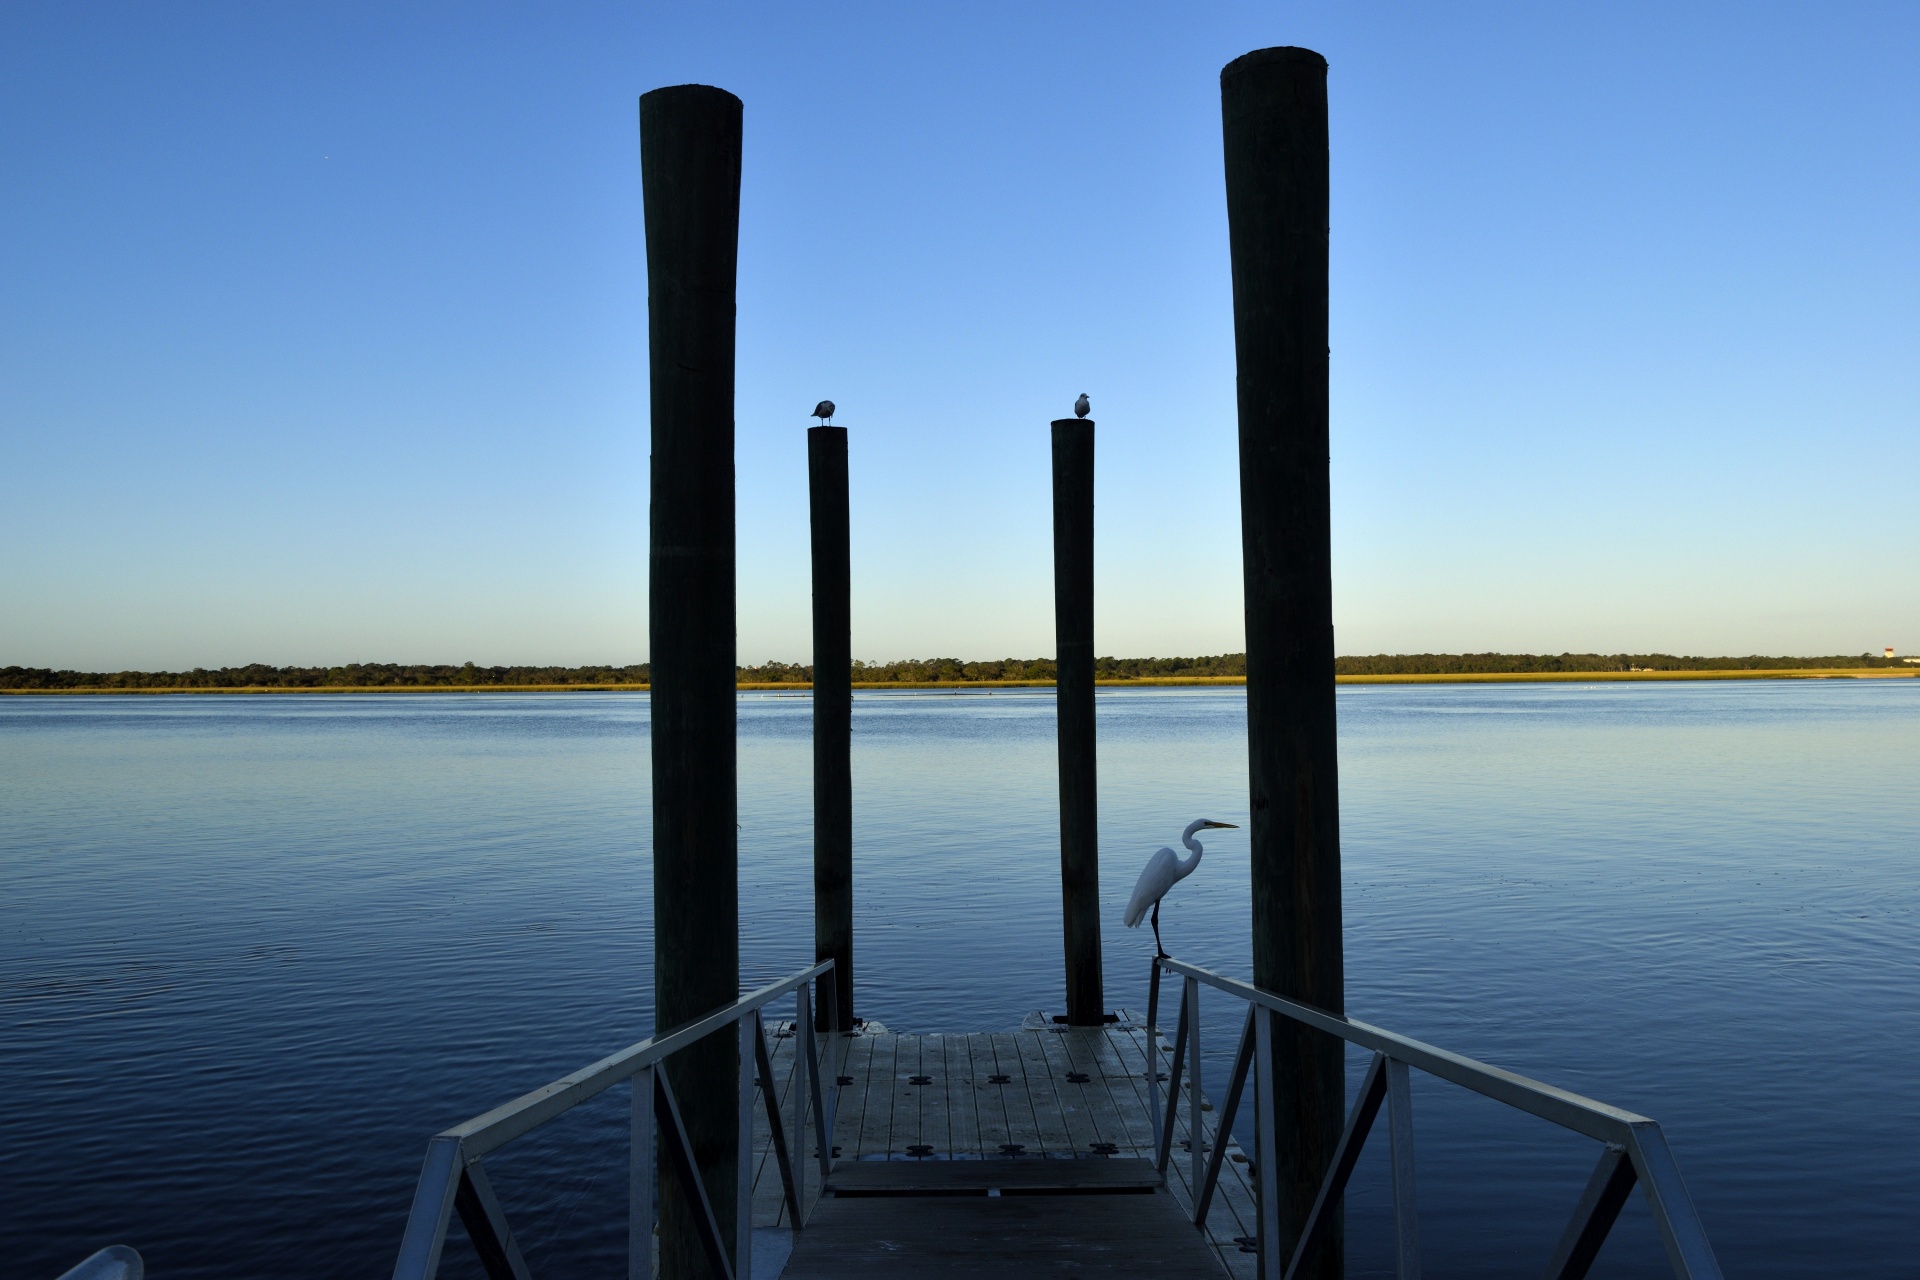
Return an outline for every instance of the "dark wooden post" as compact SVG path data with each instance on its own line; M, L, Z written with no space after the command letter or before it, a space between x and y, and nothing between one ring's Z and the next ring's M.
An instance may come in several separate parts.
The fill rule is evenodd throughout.
M656 1025L664 1031L738 998L734 429L735 303L742 111L740 100L715 87L688 85L657 89L640 98L641 155L648 271L652 445L651 488L650 636ZM668 1059L666 1068L724 1239L734 1240L740 1076L736 1036L715 1034ZM674 1279L712 1275L680 1178L663 1148L660 1172L660 1274Z
M813 620L814 864L816 960L834 960L839 1026L829 1028L825 1000L817 1003L816 1020L819 1030L851 1031L853 1021L851 772L850 543L847 429L819 425L808 430L808 449L812 542Z
M1094 689L1094 424L1091 420L1061 419L1052 424L1054 565L1055 577L1058 754L1067 1019L1070 1025L1100 1025L1105 1017L1098 879Z
M1221 83L1237 360L1249 732L1253 963L1255 984L1331 1011L1343 1012L1343 964L1331 596L1328 397L1328 242L1329 174L1325 59L1310 50L1286 47L1252 51L1223 68ZM1340 1040L1276 1019L1275 1034L1278 1169L1259 1180L1280 1195L1280 1258L1288 1258L1343 1129L1343 1052ZM1343 1274L1338 1230L1311 1273L1323 1279Z

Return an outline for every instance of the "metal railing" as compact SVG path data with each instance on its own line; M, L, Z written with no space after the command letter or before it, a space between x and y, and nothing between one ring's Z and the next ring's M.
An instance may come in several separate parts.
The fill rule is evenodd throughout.
M806 1184L804 1145L807 1117L811 1109L823 1184L831 1166L834 1089L822 1089L819 1045L813 1022L810 984L819 981L828 1026L837 1026L837 998L830 959L763 987L699 1019L641 1042L431 1138L394 1270L394 1280L430 1280L436 1274L453 1212L457 1211L490 1280L530 1280L530 1274L482 1166L482 1157L614 1086L631 1080L628 1280L652 1280L655 1213L655 1142L666 1152L693 1201L696 1228L714 1271L729 1280L751 1275L753 1142L752 1108L757 1083L767 1111L774 1152L793 1229L799 1231ZM729 1027L738 1027L740 1068L735 1240L730 1256L662 1064L668 1056ZM795 995L796 1076L791 1139L782 1121L761 1010L788 992Z
M1164 1175L1169 1160L1183 1068L1192 1074L1188 1098L1194 1224L1203 1229L1217 1185L1234 1118L1250 1074L1255 1082L1255 1100L1258 1275L1264 1280L1292 1280L1320 1246L1383 1101L1387 1106L1399 1280L1417 1280L1420 1274L1409 1070L1414 1068L1601 1142L1605 1147L1544 1272L1548 1280L1581 1280L1636 1184L1643 1188L1675 1276L1688 1280L1719 1280L1721 1272L1659 1125L1651 1119L1305 1004L1166 956L1153 962L1149 999L1146 1071L1152 1114L1160 1116L1157 1015L1162 971L1182 980L1181 1006L1168 1073L1168 1094L1156 1141L1156 1166ZM1284 1017L1374 1052L1301 1235L1282 1268L1278 1196L1266 1193L1278 1166L1273 1107L1260 1105L1274 1090L1273 1015ZM1199 989L1202 983L1247 1002L1247 1017L1217 1121L1211 1154L1203 1164Z

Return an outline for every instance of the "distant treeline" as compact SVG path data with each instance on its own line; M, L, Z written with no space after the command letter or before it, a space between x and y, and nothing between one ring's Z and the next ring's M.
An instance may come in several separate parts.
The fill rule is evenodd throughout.
M1639 671L1706 671L1836 669L1903 666L1902 661L1866 652L1857 656L1789 657L1748 656L1740 657L1679 656L1668 654L1583 654L1537 655L1483 653L1350 656L1335 658L1337 675L1406 675L1622 672Z
M857 682L915 683L946 682L1053 681L1057 675L1056 661L1045 658L965 662L950 657L876 664L854 663L853 679ZM1095 679L1109 680L1163 678L1245 677L1244 655L1230 654L1203 657L1141 658L1096 657Z
M648 663L575 667L382 664L375 663L322 667L279 667L263 664L173 672L90 672L9 666L0 669L0 690L256 688L385 687L405 688L513 686L645 685L651 680ZM897 683L1052 681L1057 673L1053 659L1007 659L979 662L939 658L878 663L854 662L855 681ZM1104 679L1180 676L1244 676L1244 659L1240 654L1198 658L1096 659L1097 676ZM812 665L770 662L736 669L741 683L803 684L812 682Z
M180 672L86 672L9 666L0 669L0 690L322 688L646 685L650 679L649 663L584 667L465 665L356 664L327 667L279 667L261 664ZM1413 675L1832 669L1903 666L1902 660L1873 655L1812 657L1702 657L1661 654L1581 654L1535 655L1484 653L1350 656L1335 659L1336 675ZM911 684L1052 681L1057 673L1054 660L1042 658L967 662L951 657L880 663L854 662L855 682ZM1107 680L1245 677L1244 653L1185 658L1096 658L1096 679ZM812 681L812 666L770 662L736 669L741 683L804 684Z
M6 667L0 669L0 689L191 689L361 687L402 687L645 684L649 681L649 665L565 667L385 664L375 663L325 667L279 667L261 664L180 672L125 671L109 673Z

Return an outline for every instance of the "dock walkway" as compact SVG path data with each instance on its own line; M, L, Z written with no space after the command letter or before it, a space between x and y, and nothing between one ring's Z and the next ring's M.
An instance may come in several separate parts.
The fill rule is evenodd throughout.
M747 1280L813 1280L861 1268L878 1277L987 1276L999 1280L1071 1270L1083 1275L1254 1276L1259 1220L1274 1244L1281 1205L1258 1203L1255 1170L1187 1079L1172 1102L1166 1177L1156 1172L1152 1097L1166 1077L1145 1078L1168 1045L1124 1011L1105 1028L1068 1028L1038 1014L1001 1033L902 1035L868 1022L856 1034L815 1037L762 1012L789 994L805 1029L812 985L825 983L834 965L824 960L434 1135L429 1141L394 1271L395 1280L434 1280L455 1214L491 1280L532 1280L483 1163L490 1153L615 1086L630 1086L629 1275L657 1275L656 1155L664 1155L697 1190L695 1234L715 1271ZM1271 1032L1281 1018L1372 1053L1294 1253L1320 1248L1367 1136L1383 1117L1391 1179L1398 1274L1420 1273L1410 1077L1414 1070L1598 1143L1598 1159L1544 1270L1551 1277L1584 1276L1634 1189L1641 1189L1677 1280L1720 1280L1721 1272L1661 1127L1651 1119L1166 956L1154 968L1182 981L1179 1043L1196 1059L1202 986L1241 999L1249 1008L1223 1105L1229 1113L1276 1078ZM738 1036L741 1047L739 1158L727 1172L738 1214L723 1235L663 1062L711 1035ZM1264 1159L1280 1158L1276 1116L1256 1106L1250 1118ZM829 1093L809 1119L796 1108L799 1077ZM1212 1208L1203 1232L1189 1226L1195 1189ZM1263 1262L1271 1275L1282 1259L1270 1250ZM780 1139L762 1117L778 1111Z
M859 1034L829 1040L836 1060L822 1069L837 1081L833 1173L822 1189L812 1142L808 1142L803 1217L784 1275L792 1280L845 1275L864 1265L887 1276L1023 1275L1067 1265L1086 1276L1150 1273L1170 1277L1254 1276L1254 1170L1231 1140L1205 1233L1191 1226L1192 1172L1187 1081L1183 1079L1165 1185L1153 1169L1155 1145L1145 1077L1147 1033L1141 1020L1122 1010L1119 1022L1103 1028L1069 1028L1033 1014L1020 1029L994 1033L903 1035L869 1022ZM756 1109L753 1203L756 1229L791 1227L764 1109ZM791 1118L795 1075L792 1023L768 1027L781 1114ZM1203 1092L1202 1152L1211 1150L1213 1113ZM1166 1074L1168 1042L1162 1033L1158 1066Z

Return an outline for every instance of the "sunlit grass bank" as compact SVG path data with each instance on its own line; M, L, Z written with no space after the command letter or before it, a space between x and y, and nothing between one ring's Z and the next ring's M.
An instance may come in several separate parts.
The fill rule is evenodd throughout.
M1498 683L1835 679L1912 679L1920 676L1920 666L1890 667L1683 670L1338 674L1334 680L1341 685ZM43 695L212 694L412 694L648 692L651 685L643 682L603 683L369 684L148 686L85 685L54 688L0 688L0 694ZM991 680L855 681L855 690L905 692L987 689L1053 688L1052 679ZM1245 676L1097 678L1100 687L1137 687L1245 686ZM806 692L813 686L807 680L737 682L741 691Z

